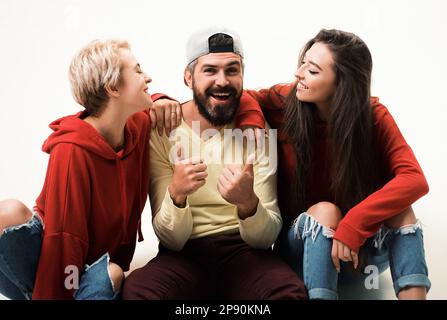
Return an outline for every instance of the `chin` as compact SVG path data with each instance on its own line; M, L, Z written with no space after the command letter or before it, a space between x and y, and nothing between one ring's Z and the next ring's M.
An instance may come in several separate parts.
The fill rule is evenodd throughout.
M304 102L313 102L307 97L306 99L306 95L300 94L302 93L297 93L296 96L299 101Z

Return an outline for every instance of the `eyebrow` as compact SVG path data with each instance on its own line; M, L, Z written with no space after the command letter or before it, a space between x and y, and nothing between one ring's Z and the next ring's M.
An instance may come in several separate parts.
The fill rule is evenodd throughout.
M314 62L309 60L308 62L312 65L316 67L321 71L323 71L323 70L318 64Z
M316 67L321 71L323 71L323 69L316 63L310 60L308 62ZM306 60L306 56L304 56L304 60Z
M224 66L225 68L235 65L239 65L240 67L241 63L238 61L233 61L229 63ZM203 68L207 68L209 67L214 68L218 67L217 65L209 64L205 64L202 66L202 70Z
M321 67L316 63L312 61L309 61L309 63L313 65L319 69L321 71L323 71Z

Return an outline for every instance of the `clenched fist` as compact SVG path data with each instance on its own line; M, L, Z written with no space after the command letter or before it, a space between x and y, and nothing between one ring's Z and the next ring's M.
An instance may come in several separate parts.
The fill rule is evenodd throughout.
M178 144L176 152L178 158L175 164L173 177L171 183L168 187L168 191L175 205L179 207L184 207L186 204L186 200L187 196L195 192L206 183L206 179L208 175L207 170L207 166L199 159L192 159L194 158L185 159L183 148Z
M219 176L217 188L219 192L226 201L238 207L238 214L241 219L244 219L255 214L259 200L253 190L254 178L253 167L254 155L250 155L247 160L247 163L243 169L236 165L231 165L224 168Z

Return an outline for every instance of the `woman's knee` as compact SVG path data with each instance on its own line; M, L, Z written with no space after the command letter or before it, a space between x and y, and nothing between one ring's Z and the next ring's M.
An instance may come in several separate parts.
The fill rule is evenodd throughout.
M114 263L110 262L108 268L109 274L111 279L113 283L115 292L116 292L120 291L124 278L124 273L121 267Z
M311 216L321 224L326 227L330 228L334 230L336 229L339 223L342 218L341 210L334 204L329 202L320 202L310 207L307 211L307 214Z
M385 225L387 228L394 229L398 229L402 227L402 226L415 224L417 221L415 214L411 206L406 209L397 215L385 221Z
M3 231L4 228L20 225L25 223L30 220L32 216L32 212L21 202L17 200L13 199L8 200L0 201L0 231Z

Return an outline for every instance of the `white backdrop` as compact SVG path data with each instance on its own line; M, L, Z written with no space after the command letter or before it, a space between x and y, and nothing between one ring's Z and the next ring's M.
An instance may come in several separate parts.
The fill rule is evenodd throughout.
M431 188L429 194L413 205L424 224L427 257L433 286L428 298L445 300L447 280L443 273L446 268L447 214L444 205L447 187L447 177L444 166L447 162L445 120L447 105L445 97L447 66L446 23L447 2L442 0L385 0L367 1L349 0L327 1L320 0L308 1L295 0L255 1L230 0L220 1L201 0L127 1L47 0L0 0L0 147L0 199L17 198L32 206L43 184L48 157L40 150L42 143L49 133L48 123L63 115L74 113L81 109L71 97L67 75L68 66L74 53L90 40L97 38L116 37L128 40L143 69L154 79L149 91L167 93L181 100L190 98L190 91L183 85L184 47L188 35L199 28L212 25L224 25L239 31L245 50L245 88L258 88L291 80L297 61L298 52L304 43L322 28L337 28L356 33L369 45L374 60L373 91L390 110L421 164ZM155 253L156 241L151 228L148 207L143 225L146 238L143 246L139 246L134 266L142 264Z

